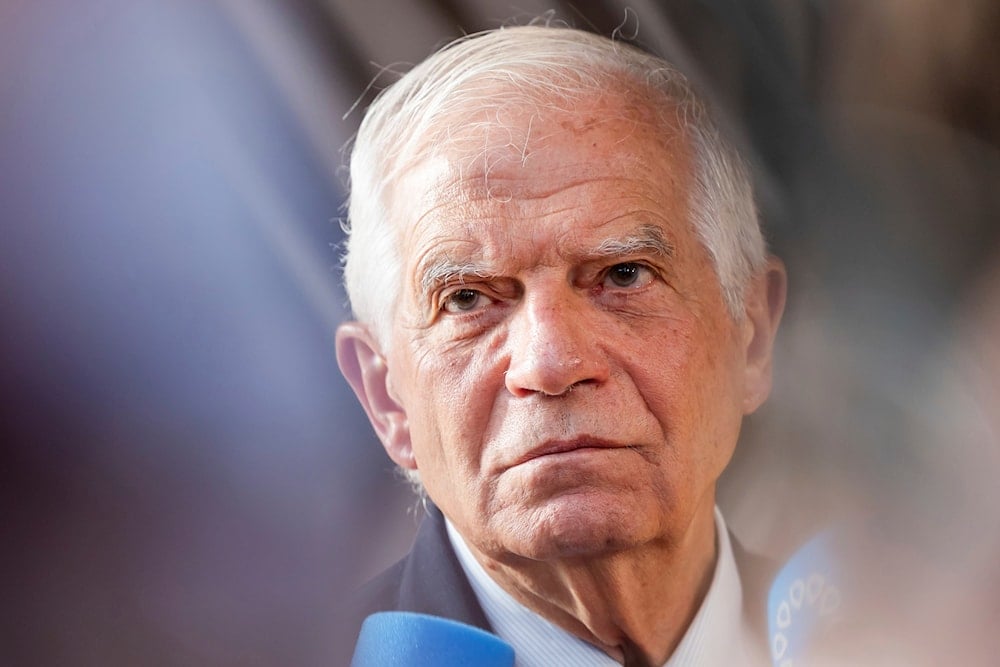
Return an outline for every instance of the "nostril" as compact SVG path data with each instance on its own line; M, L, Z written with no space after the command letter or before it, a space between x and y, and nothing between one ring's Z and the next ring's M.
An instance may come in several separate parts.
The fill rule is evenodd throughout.
M586 385L596 384L596 380L592 379L583 379L570 385L560 392L552 392L541 390L541 393L547 396L555 397L568 395L575 390Z

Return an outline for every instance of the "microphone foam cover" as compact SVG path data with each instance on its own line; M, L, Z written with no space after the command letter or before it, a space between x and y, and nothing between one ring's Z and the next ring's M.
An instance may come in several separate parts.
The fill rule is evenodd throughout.
M509 644L492 634L472 626L444 618L419 613L395 611L374 613L363 622L350 667L465 667L514 667L514 650Z

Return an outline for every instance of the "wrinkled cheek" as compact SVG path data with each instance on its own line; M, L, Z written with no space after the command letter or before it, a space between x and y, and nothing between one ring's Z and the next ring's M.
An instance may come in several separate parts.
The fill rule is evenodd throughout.
M733 416L741 413L733 400L733 374L729 369L728 351L724 345L689 345L690 338L679 337L664 346L648 369L642 369L643 385L641 392L658 420L668 447L664 455L677 483L700 485L706 480L718 476L730 458L739 427Z
M692 358L685 338L672 337L663 340L661 344L654 347L651 355L632 367L631 372L632 376L637 379L638 388L655 414L661 415L661 422L665 421L674 422L683 416L684 404L692 399L698 388L696 381L700 375L698 369L704 366L703 360ZM668 430L673 430L681 425L676 423ZM671 413L669 419L662 417L665 413ZM663 424L664 428L670 424Z
M497 386L496 375L502 385L503 374L488 363L489 359L476 349L456 349L441 353L427 355L415 378L415 405L424 406L427 427L421 437L431 441L420 443L420 448L436 452L440 464L454 474L461 472L462 477L479 475L483 437L489 422Z

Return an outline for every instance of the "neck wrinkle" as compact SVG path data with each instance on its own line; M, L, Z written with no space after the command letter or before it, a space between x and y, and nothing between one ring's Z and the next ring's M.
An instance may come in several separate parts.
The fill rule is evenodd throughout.
M712 581L718 555L714 511L709 513L708 530L702 528L688 540L671 545L657 543L595 559L572 558L568 561L546 562L518 559L503 563L487 556L465 542L470 552L495 582L521 604L572 634L596 646L628 667L657 667L664 664L677 648L706 596ZM708 542L708 559L703 555L707 548L698 546L698 542Z

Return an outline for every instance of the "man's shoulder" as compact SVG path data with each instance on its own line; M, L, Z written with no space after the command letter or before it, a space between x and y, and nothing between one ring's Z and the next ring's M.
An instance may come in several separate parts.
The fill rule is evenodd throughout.
M405 557L361 586L340 605L338 616L338 634L351 651L364 619L372 614L383 611L408 611L444 617L489 630L489 624L450 544L444 518L439 511L431 505L422 521L411 550Z
M399 608L399 596L407 559L403 558L353 591L348 600L348 605L352 610L354 615L363 618L380 611L391 611Z
M364 584L340 595L338 600L334 601L332 636L332 665L348 665L362 624L369 615L382 611L391 611L397 608L398 595L405 559L400 561Z
M743 608L745 617L757 636L767 642L767 600L769 591L781 564L776 560L746 549L730 530L730 542L743 593Z

